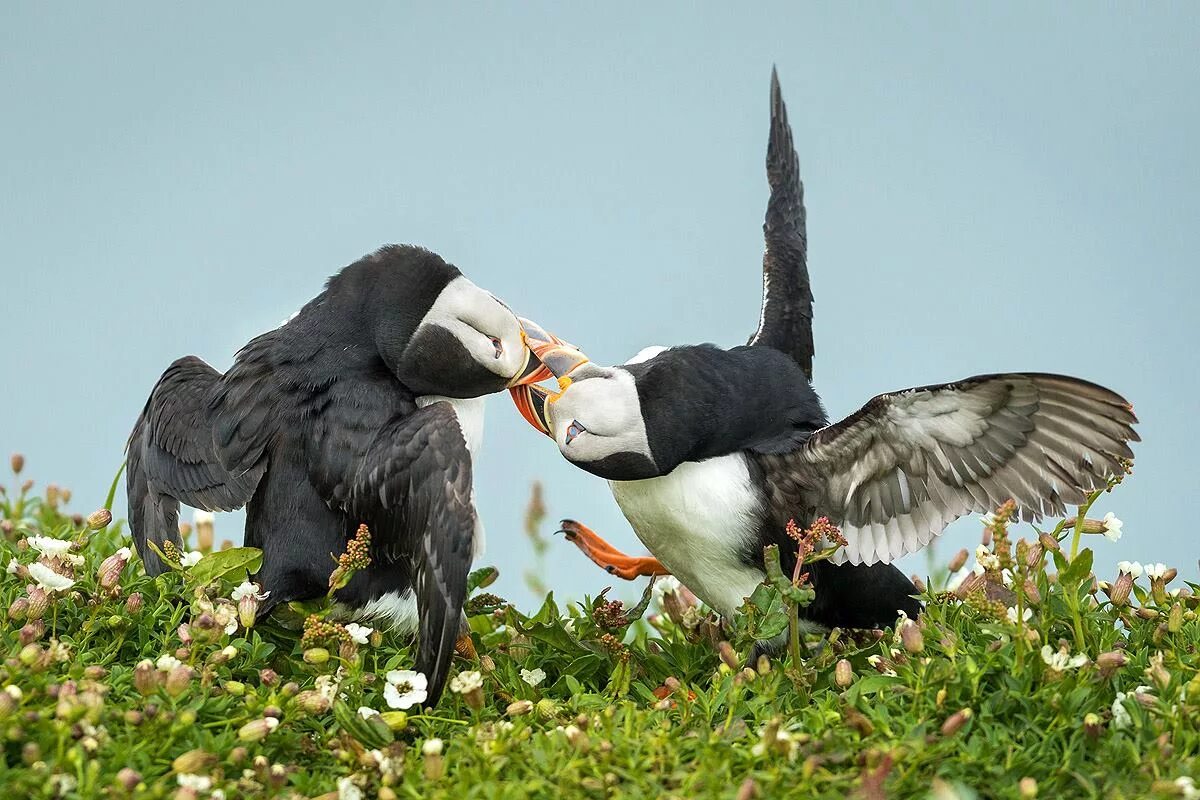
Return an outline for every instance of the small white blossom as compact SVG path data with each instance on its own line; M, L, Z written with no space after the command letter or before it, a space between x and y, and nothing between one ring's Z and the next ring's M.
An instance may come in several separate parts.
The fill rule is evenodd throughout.
M434 756L441 755L443 751L443 741L439 738L430 738L423 743L422 748L422 754L429 756Z
M384 697L389 707L404 710L423 702L427 699L427 679L424 674L410 670L391 670L386 675L386 685L384 691Z
M671 575L656 577L652 590L652 598L656 605L661 605L662 599L665 595L674 593L681 588L681 584L675 576Z
M115 555L119 558L124 561L129 561L132 556L132 550L128 547L121 547L116 551Z
M31 578L46 592L64 591L72 587L76 583L72 579L62 575L51 568L40 562L34 562L28 565L28 570Z
M372 708L365 706L360 706L357 710L358 715L364 719L370 719L371 717L378 716L380 712Z
M72 542L49 536L29 536L25 539L29 545L36 550L48 556L60 556L68 552L72 546Z
M1150 579L1154 580L1163 578L1168 568L1163 563L1157 562L1155 563L1145 565L1145 573Z
M1113 727L1116 729L1121 729L1129 727L1132 723L1132 718L1124 704L1127 695L1123 692L1117 692L1116 696L1111 708L1113 719Z
M226 800L226 793L221 789L213 789L209 796L210 800Z
M1089 658L1083 653L1072 656L1067 648L1062 648L1055 651L1048 645L1044 645L1041 651L1042 660L1054 671L1062 672L1068 669L1075 669L1087 663Z
M362 790L354 783L351 777L347 776L339 779L337 785L337 794L338 800L363 800L364 795Z
M360 644L367 644L371 635L375 630L369 627L363 626L357 623L351 622L344 626L345 629L355 643Z
M260 592L261 587L256 583L248 581L244 581L231 592L231 598L235 603L241 601L244 597L251 596L260 601L268 598L270 592Z
M1102 520L1104 527L1104 536L1110 540L1116 542L1121 538L1123 522L1111 512L1107 512Z
M1011 587L1013 584L1013 576L1011 570L1007 569L1003 569L1001 573L1002 580L1003 584L1007 587Z
M983 523L985 527L993 527L996 523L996 518L994 513L987 513L980 516L980 521Z
M198 551L188 551L182 555L180 562L184 568L189 568L193 566L203 558L203 554Z
M546 674L541 668L537 668L530 670L522 668L520 674L521 679L531 687L535 687L542 683L546 678Z
M1181 776L1174 781L1174 785L1179 789L1179 794L1186 800L1197 800L1200 796L1200 789L1197 789L1193 780L1190 776Z
M7 574L12 575L16 574L21 565L18 559L14 555L9 561L6 567Z
M207 792L211 787L211 779L207 776L191 774L178 774L177 779L178 785L182 788L191 789L197 792Z
M333 701L337 699L340 686L340 680L333 675L324 674L317 677L315 684L315 689L326 699Z
M1000 568L1000 563L998 557L989 551L986 545L979 544L976 550L976 564L974 571L978 576L988 570L994 570Z
M573 634L575 630L575 622L573 618L569 617L565 617L562 621L562 626L565 631Z
M177 658L169 654L164 654L159 657L155 663L158 670L165 671L169 671L182 665L181 661Z
M1006 612L1008 620L1014 624L1018 624L1018 612L1016 607L1009 607ZM1032 618L1032 609L1026 606L1021 612L1020 617L1020 621L1027 622Z
M478 671L467 671L458 673L450 680L449 687L451 691L460 694L465 694L482 687L482 674Z
M20 702L23 697L23 691L16 685L10 684L5 686L3 690L16 702Z
M1135 579L1141 576L1143 569L1142 565L1138 562L1122 561L1118 563L1118 568L1119 572L1128 574Z
M211 512L199 509L194 509L192 519L193 525L198 526L204 524L209 524L213 523L215 519L215 515Z

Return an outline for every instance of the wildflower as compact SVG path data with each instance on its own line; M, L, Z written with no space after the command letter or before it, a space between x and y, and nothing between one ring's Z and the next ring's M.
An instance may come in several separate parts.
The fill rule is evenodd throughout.
M357 710L358 715L364 719L369 719L375 716L379 716L380 712L372 708L365 706L360 706Z
M973 715L972 709L968 707L960 710L946 719L941 728L942 735L948 737L953 735L965 725L970 720Z
M173 656L168 654L162 654L157 660L155 664L158 670L163 671L169 671L177 667L181 666L181 661Z
M49 536L28 536L26 540L30 547L47 556L60 556L68 552L72 546L72 542Z
M1190 776L1181 776L1173 782L1175 786L1179 791L1179 795L1188 800L1196 800L1200 799L1200 789L1197 789L1193 780Z
M1145 574L1152 580L1157 580L1163 578L1168 568L1161 562L1151 564L1149 563L1145 565Z
M127 614L137 614L141 610L143 603L143 595L139 592L133 592L126 600L125 607Z
M373 628L367 627L353 622L349 622L344 626L352 641L360 645L365 645L369 643L370 637L374 630Z
M33 562L27 566L30 576L44 592L65 591L75 584L74 580L63 575L41 562Z
M546 679L546 674L541 668L537 668L530 670L522 668L520 671L520 676L523 681L531 687L535 687L541 684Z
M271 717L263 717L247 723L240 728L238 732L238 737L240 741L248 743L261 741L279 726L279 719Z
M467 703L472 709L479 710L483 705L482 682L482 674L477 671L459 672L448 684L451 691L462 695Z
M519 700L511 703L506 707L506 714L511 717L522 716L531 713L534 708L534 704L528 700Z
M201 749L193 749L175 758L172 762L172 769L181 776L187 775L194 775L206 769L217 760L213 755ZM186 785L180 779L180 785Z
M1120 573L1127 574L1135 579L1141 576L1143 569L1142 565L1138 562L1122 561L1118 563L1118 569Z
M1160 650L1150 657L1149 662L1150 666L1146 669L1144 673L1151 681L1155 685L1161 690L1165 690L1170 683L1171 677L1169 672L1164 665L1164 658L1163 654Z
M1097 656L1096 663L1102 677L1108 677L1127 663L1127 658L1123 651L1117 650L1108 651Z
M305 662L314 665L320 665L325 663L329 660L330 654L326 648L318 647L313 647L303 650L302 657Z
M963 548L952 558L948 565L948 568L951 573L954 573L961 569L965 564L969 554L967 550Z
M193 525L197 535L197 548L202 552L208 552L212 549L214 537L214 523L215 519L213 513L200 510L196 510L193 514Z
M847 688L852 684L854 677L851 662L843 658L838 661L835 667L834 678L836 685L840 688Z
M976 553L976 564L972 571L977 575L981 575L986 571L993 571L999 569L1000 565L998 557L994 554L990 552L986 546L981 544L977 546Z
M1018 783L1019 797L1023 800L1032 800L1038 796L1038 785L1036 779L1027 776L1022 778Z
M300 709L306 713L315 715L327 712L332 707L332 700L316 690L306 690L297 694L293 700L294 704Z
M1087 713L1083 720L1084 733L1090 738L1094 739L1098 737L1102 730L1102 722L1100 716L1094 713Z
M1018 619L1018 611L1016 607L1009 607L1006 612L1006 615L1010 623L1015 625L1019 622L1028 622L1032 616L1032 609L1027 607L1021 610L1019 620Z
M895 664L883 658L881 655L876 654L868 657L867 662L878 671L885 676L895 677L898 675L893 668Z
M203 553L193 550L184 553L180 559L181 566L185 568L189 568L195 565L203 558Z
M1069 669L1075 669L1087 663L1089 659L1086 655L1081 653L1072 656L1067 648L1063 647L1056 652L1048 645L1044 645L1041 651L1042 660L1055 672L1063 672Z
M98 569L97 575L100 587L106 590L111 590L115 588L119 580L120 575L133 554L128 547L122 547L103 561Z
M124 790L127 794L131 794L142 781L141 774L129 767L124 767L117 773L116 778L117 782Z
M340 679L335 676L325 674L317 677L315 684L316 691L331 702L336 699L340 688Z
M189 685L193 676L193 671L190 667L181 665L174 668L167 672L163 684L165 689L170 696L177 697L183 693Z
M261 587L256 583L248 581L244 581L231 592L231 599L237 604L238 616L243 626L249 628L254 626L260 601L267 599L271 592L260 592Z
M905 650L911 654L915 654L921 652L924 646L922 631L917 623L911 620L905 620L900 627L900 637Z
M427 698L427 679L424 674L409 670L392 670L385 675L386 685L384 691L384 697L389 707L402 710L406 710L417 704L424 702Z
M1118 607L1126 605L1133 586L1134 576L1129 572L1121 570L1119 573L1116 581L1110 586L1105 589L1113 605ZM1129 562L1121 562L1126 564Z
M435 780L441 777L444 771L444 762L442 757L443 743L440 738L430 738L423 743L421 750L423 756L425 777L430 780Z
M15 701L19 703L23 697L23 692L17 685L9 684L3 687L3 692L13 699Z
M1115 516L1113 512L1107 512L1101 521L1104 528L1103 535L1111 541L1116 542L1121 538L1123 522Z
M1113 727L1117 729L1121 729L1129 727L1132 723L1132 718L1125 706L1124 701L1127 696L1124 692L1117 692L1115 699L1111 707L1111 711L1113 716Z
M10 575L14 575L18 573L22 565L15 555L9 560L9 561L6 567L6 573Z
M151 694L157 689L161 682L160 672L149 659L144 659L135 666L133 673L133 683L136 690L143 696Z
M94 531L100 530L108 526L112 520L112 513L107 509L103 508L91 513L86 519L86 523L88 528Z
M348 776L339 779L337 785L337 796L338 800L363 800L364 796L363 792L353 781L352 777Z
M679 590L682 585L676 577L671 575L655 577L652 590L652 598L655 604L661 607L664 595L672 594Z
M33 621L40 620L45 614L49 608L50 604L50 598L46 590L39 586L33 586L28 589L28 598L25 609L25 615L28 620Z

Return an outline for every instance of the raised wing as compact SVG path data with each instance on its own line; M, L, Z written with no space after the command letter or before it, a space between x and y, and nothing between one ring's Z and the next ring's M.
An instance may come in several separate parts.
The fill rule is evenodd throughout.
M764 231L766 247L763 260L763 296L758 329L747 344L768 346L780 350L793 358L811 381L814 350L812 331L812 307L813 299L807 266L806 212L798 162L777 75L773 68L771 86L771 126L766 165L771 192L765 216Z
M211 402L221 389L223 375L198 358L189 356L175 361L157 382L128 441L127 488L130 522L135 544L150 574L158 574L166 568L145 543L150 540L160 547L167 539L179 545L178 520L179 502L210 511L226 511L241 507L250 500L267 466L262 446L241 449L237 459L225 462L214 441L214 429L222 425L223 412Z
M916 388L876 397L851 416L816 432L803 447L790 455L797 494L806 497L808 506L841 526L849 543L834 560L867 564L890 561L924 546L953 520L970 512L985 513L1012 498L1025 521L1066 514L1066 506L1083 504L1088 493L1105 486L1111 476L1122 474L1133 455L1128 443L1138 441L1132 408L1124 398L1102 387L1077 379L1049 374L1000 374L973 377L954 383Z
M419 620L417 669L428 676L430 703L436 703L446 680L459 630L471 561L476 514L472 500L472 463L457 417L449 403L436 403L396 419L379 431L344 491L344 506L352 518L372 524L377 555L388 560L412 559Z

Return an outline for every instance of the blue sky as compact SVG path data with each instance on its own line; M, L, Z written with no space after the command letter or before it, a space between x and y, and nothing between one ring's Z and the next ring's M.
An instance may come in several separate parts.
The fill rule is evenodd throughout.
M1085 377L1125 393L1142 419L1135 475L1096 508L1126 520L1121 543L1095 542L1100 572L1120 559L1163 560L1197 576L1193 510L1200 388L1196 367L1200 186L1198 7L1014 3L986 7L920 4L897 7L774 5L700 12L686 5L528 3L452 9L380 3L347 6L124 3L117 7L8 3L0 9L0 221L6 387L0 394L0 449L24 451L34 477L70 486L85 513L101 502L132 423L158 375L174 357L195 353L223 370L246 339L275 325L320 290L327 275L385 242L415 242L434 249L519 310L611 364L652 343L742 343L757 323L769 70L778 64L807 187L811 269L816 298L816 385L832 415L842 416L881 391L1000 370L1056 371ZM493 399L477 487L502 592L529 603L519 578L529 553L519 525L531 480L543 480L551 518L576 517L630 550L638 545L603 483L566 465L499 397ZM551 548L544 582L569 597L598 591L611 581L559 540ZM976 522L953 526L940 546L943 556L977 541ZM240 536L241 516L224 515L218 534Z

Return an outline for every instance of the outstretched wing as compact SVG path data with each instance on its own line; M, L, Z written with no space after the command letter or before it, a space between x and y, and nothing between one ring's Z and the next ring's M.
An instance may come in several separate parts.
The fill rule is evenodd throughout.
M1122 474L1133 455L1128 443L1140 440L1132 427L1137 421L1127 400L1105 388L1077 379L1049 374L1000 374L973 377L954 383L909 389L876 397L851 416L814 433L805 446L784 457L792 461L782 472L791 474L793 494L804 498L806 507L840 525L849 543L834 560L868 564L890 561L924 546L953 520L965 514L989 512L1012 498L1024 520L1065 515L1067 505L1083 504L1088 493L1104 486L1111 476Z
M428 676L430 703L436 703L446 680L459 630L471 561L476 514L472 500L472 468L470 455L453 407L441 401L394 420L381 429L363 456L345 492L345 508L352 518L372 523L376 553L386 560L412 559L419 619L418 670Z
M130 521L135 543L150 575L160 573L165 566L146 545L148 539L160 546L166 539L179 543L178 524L179 502L209 511L232 510L249 502L267 466L261 447L243 450L237 460L224 463L214 440L214 428L219 426L223 412L214 409L212 400L221 388L222 374L198 358L190 356L177 360L166 370L154 388L128 441L127 491Z
M766 247L763 260L763 296L758 329L747 344L768 346L789 354L801 367L811 381L814 350L812 331L812 307L813 299L807 266L806 212L798 162L777 75L773 68L771 86L771 126L766 165L771 193L766 212L764 227Z

